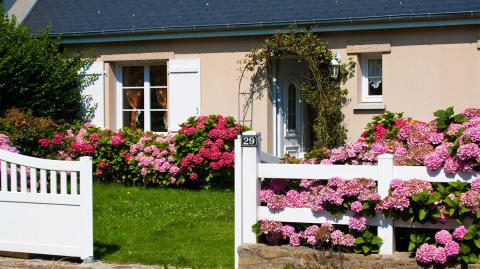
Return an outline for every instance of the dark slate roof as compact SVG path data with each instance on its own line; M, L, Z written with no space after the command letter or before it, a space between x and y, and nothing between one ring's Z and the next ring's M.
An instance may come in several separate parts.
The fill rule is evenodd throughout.
M308 23L367 21L382 19L429 17L452 15L478 16L480 9L480 0L39 0L36 4L24 22L34 32L50 24L53 35L59 33L65 35L74 34L117 33L122 32L183 29L198 29L204 27L228 27L274 25L310 22Z

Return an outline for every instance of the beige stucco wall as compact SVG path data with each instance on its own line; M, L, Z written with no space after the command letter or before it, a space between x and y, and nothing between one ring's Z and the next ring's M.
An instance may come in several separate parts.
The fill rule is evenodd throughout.
M263 38L237 38L192 39L140 42L117 43L107 44L95 44L76 46L68 46L67 50L74 51L82 50L88 52L88 55L95 56L104 61L106 74L105 85L105 122L107 128L117 128L115 116L116 106L115 102L116 98L115 62L155 60L169 59L174 58L178 59L199 58L200 62L201 114L217 114L228 115L237 117L237 107L239 80L242 66L240 62L253 47L260 46ZM270 136L272 131L271 124L267 124L271 115L272 108L268 92L263 99L255 100L254 106L253 128L266 136ZM265 139L262 148L266 151L271 151L271 140ZM246 79L242 80L241 86L243 91L247 91L249 87L248 74Z
M422 120L431 119L433 110L453 106L458 112L467 107L480 106L480 52L478 42L479 30L478 26L424 28L381 31L358 31L322 34L322 37L329 42L331 48L340 53L345 62L349 57L358 63L354 76L343 85L349 90L349 103L344 109L350 140L357 139L363 128L373 115L384 112L380 110L355 110L354 107L359 103L360 85L359 81L360 73L358 52L350 46L347 54L347 45L368 44L356 48L360 51L383 51L383 80L384 102L386 109L396 112L404 111L406 115ZM93 49L93 53L107 61L106 65L107 77L106 82L105 106L107 127L115 128L115 96L114 59L144 60L147 54L154 58L200 58L201 70L201 114L213 113L237 116L237 97L238 83L242 67L239 63L251 48L260 46L264 37L230 37L226 38L192 39L84 45L80 46L69 46L70 50ZM262 132L264 139L263 149L271 152L273 147L272 142L272 105L270 93L266 91L261 100L255 100L253 121L255 130ZM248 79L241 84L242 90L247 90L249 86ZM368 46L369 43L382 45ZM122 58L119 54L128 55Z
M460 112L469 107L480 107L480 51L477 45L479 33L478 25L466 27L441 27L422 29L413 29L361 32L353 32L337 34L331 34L325 38L330 41L331 47L341 52L345 59L350 56L357 64L355 76L344 85L349 91L349 103L344 109L350 140L357 139L368 121L374 115L383 112L379 110L355 110L354 106L360 103L360 81L361 71L359 67L359 54L347 54L345 49L348 44L360 42L383 43L387 40L390 44L390 52L382 53L383 75L383 98L386 109L395 112L405 112L405 116L412 117L421 120L432 120L434 110L454 106L456 111Z

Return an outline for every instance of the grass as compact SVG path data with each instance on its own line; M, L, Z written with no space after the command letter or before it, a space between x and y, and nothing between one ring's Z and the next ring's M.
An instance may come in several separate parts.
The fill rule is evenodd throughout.
M94 227L95 257L107 262L134 263L180 266L196 268L233 268L234 258L234 194L230 191L194 191L136 187L126 187L116 184L94 184Z

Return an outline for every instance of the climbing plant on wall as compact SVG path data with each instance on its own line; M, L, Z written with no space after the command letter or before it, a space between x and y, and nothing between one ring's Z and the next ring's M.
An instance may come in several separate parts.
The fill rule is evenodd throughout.
M308 71L300 86L301 94L303 98L308 105L313 114L314 119L312 125L314 143L312 153L321 152L323 148L331 148L343 145L346 138L347 130L343 122L344 116L342 112L342 108L346 101L347 90L341 87L342 83L351 75L356 64L350 60L346 63L341 64L337 78L332 78L330 72L330 63L333 57L332 51L328 48L328 44L321 40L319 36L309 31L291 31L286 33L277 33L266 39L263 47L251 49L244 62L244 69L253 72L260 72L259 70L270 70L272 64L274 60L294 57L303 62L308 66Z

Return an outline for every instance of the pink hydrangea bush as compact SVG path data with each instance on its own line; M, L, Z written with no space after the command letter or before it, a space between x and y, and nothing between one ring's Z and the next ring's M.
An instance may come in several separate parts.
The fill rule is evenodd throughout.
M328 157L319 162L323 164L372 164L376 163L378 155L386 153L394 155L396 165L416 165L425 166L431 170L443 169L448 174L453 174L461 172L469 173L480 168L480 117L478 113L479 109L471 108L467 109L461 114L453 116L453 109L449 108L448 112L436 111L437 118L429 122L416 121L409 118L405 119L402 114L394 114L388 111L383 115L374 117L373 121L367 125L366 130L358 141L344 146L326 151Z
M298 188L292 188L290 181L285 179L275 179L267 180L262 183L262 189L260 195L260 201L272 210L280 210L284 208L309 208L315 211L327 211L334 214L343 213L350 210L360 215L373 215L376 204L381 200L379 195L376 190L376 182L370 179L360 178L347 180L335 177L328 180L326 183L318 180L301 180Z
M412 217L407 212L411 205L413 196L424 192L430 194L433 189L431 183L423 180L413 179L408 181L404 181L397 179L393 179L391 182L389 195L380 202L376 207L376 211L383 211L387 215L396 217L396 215L392 213L398 213L400 214L404 212L408 217Z
M259 238L259 240L271 245L289 244L293 246L304 246L313 247L319 249L334 249L346 252L353 252L366 254L377 253L382 242L381 238L368 231L366 226L361 229L354 227L347 227L340 225L334 225L327 223L311 225L301 224L291 224L268 220L263 219L253 226L253 230Z
M444 223L450 219L458 219L462 220L467 217L476 219L480 219L480 214L477 214L480 204L480 177L470 183L458 181L446 183L431 183L426 181L415 179L404 181L397 179L391 180L389 195L380 202L376 207L376 211L395 219L399 219L411 221L426 222L426 221Z
M40 146L56 153L52 158L64 160L75 160L82 156L91 156L93 159L94 173L97 180L106 182L113 181L136 185L142 183L142 178L138 166L128 161L125 157L129 152L131 145L138 141L142 133L141 130L133 130L126 128L119 131L103 130L90 123L86 123L82 125L74 125L63 133L56 134L51 138L43 138L38 141Z
M175 145L173 136L168 136L158 135L151 133L145 133L138 142L130 146L130 150L124 154L124 158L130 163L135 163L140 169L141 174L145 184L160 184L165 185L180 184L183 182L178 182L177 179L180 169L177 165L177 161L175 157Z
M450 232L446 230L439 230L435 235L435 244L425 243L421 245L416 249L415 254L416 259L420 264L425 265L437 265L444 266L450 260L457 260L457 257L460 253L461 246L459 242L455 241L456 237L454 238ZM465 229L464 225L455 229L454 233L458 230Z
M404 126L404 125L412 120L408 118L407 119L403 118L403 113L394 113L387 111L382 115L378 115L373 117L371 122L368 123L364 131L361 135L361 140L371 143L378 142L387 139L391 139L396 137L400 128Z
M397 179L392 180L388 197L380 199L376 190L375 183L362 179L344 180L336 177L329 179L326 183L318 180L301 180L297 187L294 180L278 179L264 180L260 197L261 202L272 210L281 210L286 207L295 208L310 208L316 211L325 211L336 214L345 212L349 210L353 211L348 223L349 232L356 238L355 242L364 242L365 234L369 233L366 216L370 215L363 205L363 197L375 197L372 208L378 213L397 220L443 223L450 219L462 220L467 217L480 220L477 213L480 206L480 177L469 183L460 181L445 183L431 183L427 181L416 179L405 181ZM445 230L440 231L435 234L436 245L426 241L421 241L415 253L419 263L428 264L444 265L449 261L457 261L461 259L469 259L459 254L460 246L467 243L474 253L480 253L480 248L476 247L473 241L477 239L467 234L472 234L466 227L460 226L451 233ZM260 234L264 235L267 242L275 244L287 242L294 246L301 245L311 246L320 241L310 234L322 227L317 225L302 228L292 225L282 225L276 222L264 221L263 229ZM330 242L340 242L344 231L340 230L329 237ZM277 230L268 228L271 223ZM355 251L360 248L355 244ZM475 223L469 229L475 228ZM362 239L356 239L361 235Z
M234 141L238 135L245 129L231 117L224 117L220 115L209 115L211 116L190 117L182 126L179 132L175 137L175 143L176 155L179 161L180 172L178 178L183 181L189 186L218 187L232 186L233 182L234 152Z
M74 125L64 132L60 132L48 137L43 137L37 141L40 148L49 153L42 157L67 160L74 160L81 156L93 156L96 179L103 181L117 181L134 185L182 185L186 187L199 187L208 188L212 186L227 187L232 186L234 159L233 142L239 132L245 130L231 117L224 117L220 115L207 116L193 117L183 124L179 134L166 136L143 131L138 129L125 128L119 131L107 130L102 130L89 123L82 125Z
M283 224L279 222L267 220L260 220L258 225L253 228L258 230L256 230L257 235L264 235L266 239L266 242L272 245L277 245L283 242L288 242L290 245L295 246L305 245L315 247L325 247L329 246L346 247L353 247L355 242L355 237L351 234L347 233L335 228L332 224L326 223L318 225L311 225L306 227L296 228L289 224Z

